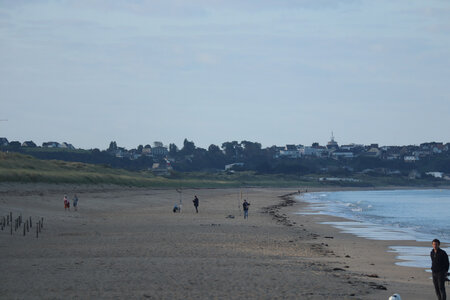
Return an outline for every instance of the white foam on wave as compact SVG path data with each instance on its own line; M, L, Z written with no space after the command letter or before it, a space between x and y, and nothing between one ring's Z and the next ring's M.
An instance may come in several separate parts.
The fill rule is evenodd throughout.
M323 222L322 224L330 225L336 228L345 233L349 233L357 236L369 239L378 240L414 240L416 237L412 235L405 231L401 230L393 230L391 227L374 224L363 222L358 222Z
M401 260L398 262L396 262L396 265L409 267L426 268L424 269L430 268L431 263L429 254L431 250L431 247L406 246L390 246L388 252L392 252L397 253L396 259Z

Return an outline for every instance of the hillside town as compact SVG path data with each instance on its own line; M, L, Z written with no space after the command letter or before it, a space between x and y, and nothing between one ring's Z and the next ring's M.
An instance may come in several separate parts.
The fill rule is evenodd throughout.
M427 157L450 151L450 143L434 142L423 143L419 145L397 146L380 146L376 144L365 145L361 144L353 144L339 145L332 134L330 141L325 146L315 142L310 146L306 146L299 144L288 144L284 146L272 146L277 148L273 158L289 158L293 159L305 157L342 159L352 159L356 157L368 157L377 158L381 160L403 160L406 162L414 162ZM137 148L128 150L123 147L118 147L114 141L107 151L116 157L133 160L142 156L155 157L159 158L168 156L169 152L168 146L164 146L162 142L156 141L152 146L148 144ZM40 147L32 141L23 141L25 142L13 141L9 142L7 138L0 137L0 146L3 147L17 148L22 147L35 148ZM41 148L54 148L72 150L76 149L72 144L65 142L60 143L52 141L42 143Z
M387 175L393 175L402 173L402 169L408 169L408 176L418 176L422 173L437 178L450 179L448 174L450 167L447 159L439 169L429 167L421 172L411 175L415 168L410 166L418 165L422 162L428 162L436 158L442 159L450 157L450 143L436 142L428 142L418 145L396 146L380 146L376 144L365 145L361 144L349 144L339 145L333 134L325 146L315 142L310 146L294 144L261 148L261 144L247 141L237 142L225 142L220 146L212 145L207 149L196 147L194 143L185 139L183 147L179 149L175 144L165 145L159 141L145 145L140 145L134 149L128 149L119 146L113 141L106 150L92 149L88 150L78 149L71 144L66 142L61 143L52 141L44 142L40 147L32 141L10 141L6 138L0 138L0 150L5 151L13 151L22 152L42 158L54 158L65 159L61 152L73 153L82 151L107 156L116 161L134 161L137 167L140 161L146 169L150 169L158 173L165 174L174 169L179 171L222 170L228 171L237 170L255 170L289 172L288 168L279 168L280 161L284 167L288 163L311 161L324 161L326 164L318 163L320 169L308 167L310 172L327 172L331 170L341 169L351 173L356 171L368 173L372 172ZM371 163L363 169L356 167L354 161L362 162L379 161L378 165ZM126 168L126 164L117 162L114 166ZM85 160L82 158L75 159L73 155L67 160ZM60 156L53 157L52 153L60 153ZM267 163L272 167L261 168ZM104 158L98 162L105 163ZM45 157L41 153L47 153Z

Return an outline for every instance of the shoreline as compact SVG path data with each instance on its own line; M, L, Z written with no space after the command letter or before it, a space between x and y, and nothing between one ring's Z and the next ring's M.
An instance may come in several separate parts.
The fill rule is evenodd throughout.
M434 295L430 272L426 271L431 267L426 268L415 266L405 266L397 264L406 261L396 257L401 254L391 249L397 247L423 247L431 249L431 242L425 242L414 240L377 240L359 236L342 230L328 223L338 222L356 222L350 219L326 214L297 214L309 206L309 203L294 197L305 193L296 192L285 196L284 203L277 208L284 208L281 212L287 213L291 219L288 223L297 223L299 219L308 224L307 230L318 232L317 239L323 245L332 249L332 255L344 261L348 270L352 270L361 273L367 272L373 278L381 278L391 292L386 294L386 298L393 293L398 293L403 297L409 299L422 299L433 298ZM347 191L351 190L360 191L370 191L374 189L308 189L307 193ZM380 188L375 190L406 190L402 188L394 187L392 188ZM358 253L369 250L370 255L358 255ZM411 190L424 190L420 187L405 188ZM343 241L348 241L348 245L342 245ZM370 259L374 262L367 263Z
M181 214L172 214L171 209L181 196L173 189L158 189L100 186L21 184L0 184L0 213L12 212L45 217L45 226L39 239L30 236L10 235L0 230L0 262L8 272L0 272L0 280L5 283L0 289L0 294L14 298L121 298L125 297L156 299L166 298L179 299L195 298L268 299L279 297L290 299L384 299L397 292L408 299L426 299L434 296L432 283L424 272L407 272L405 268L394 265L395 255L385 251L386 244L380 241L372 241L342 233L329 225L317 224L318 217L291 214L306 204L289 199L289 195L298 194L290 188L200 189L183 189L183 208ZM79 198L79 212L65 211L62 207L62 196L67 193L70 199L75 191ZM251 202L249 219L244 221L240 207L240 193ZM200 214L194 213L191 201L194 194L200 195ZM308 188L308 192L319 191L324 189Z

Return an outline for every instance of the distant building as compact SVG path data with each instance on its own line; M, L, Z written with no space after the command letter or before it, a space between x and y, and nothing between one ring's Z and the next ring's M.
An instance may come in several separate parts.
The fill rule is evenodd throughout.
M443 178L444 173L442 172L426 172L426 175L429 175L434 177L435 178Z
M119 158L123 158L127 157L127 153L126 149L122 147L118 147L114 152L115 157Z
M3 137L1 138L0 139L0 146L8 146L9 144L8 139Z
M404 161L407 162L414 162L419 161L419 157L408 155L410 156L404 156Z
M156 146L152 148L151 147L151 152L153 156L158 156L163 157L167 155L168 154L168 150L167 147L161 146Z
M57 148L59 147L59 143L57 142L44 142L42 145L42 147L47 148Z
M350 159L354 158L354 153L350 151L335 151L331 153L331 157L334 158L338 159L339 158L343 158Z
M392 153L394 154L389 154L386 156L386 160L397 160L401 158L401 155L396 153Z
M374 148L371 148L367 151L361 154L361 156L368 157L379 158L381 156L382 152L380 149L376 148L372 147Z
M307 146L301 149L300 150L301 154L305 156L309 156L322 157L326 156L328 153L326 147L322 146L320 146L316 143L314 143L313 146Z
M18 141L11 141L8 146L15 148L19 148L21 147L21 143Z
M299 150L296 145L286 145L284 149L280 150L279 156L282 157L294 158L298 158L302 155L301 154Z
M71 150L75 150L75 147L71 144L64 142L60 144L59 147L60 148L69 149Z
M128 151L128 158L131 160L135 160L142 156L140 155L142 154L138 153L136 149L132 149Z
M280 157L281 150L282 152L285 148L286 147L275 146L275 151L274 158L276 158L276 159Z
M424 158L432 155L433 154L432 150L417 150L412 152L412 155L418 158Z
M148 147L144 147L142 151L142 155L147 156L152 156L152 149L149 145Z
M152 166L152 172L156 175L169 175L171 170L173 169L170 162L171 161L165 160L159 163L154 163Z
M234 163L226 165L225 166L225 171L233 169L235 167L243 167L244 165L244 163Z
M333 150L339 149L338 143L334 140L334 136L332 131L331 139L327 144L326 148L330 150L335 149Z
M364 146L360 144L356 144L352 143L352 144L345 145L341 145L339 148L341 150L343 150L352 151L352 152L356 150L360 150L364 149Z
M37 145L32 141L26 141L22 143L22 147L37 147Z
M434 153L441 153L442 151L446 151L445 148L446 148L444 144L441 142L432 142L428 143L424 143L420 144L420 149L425 150L429 150Z

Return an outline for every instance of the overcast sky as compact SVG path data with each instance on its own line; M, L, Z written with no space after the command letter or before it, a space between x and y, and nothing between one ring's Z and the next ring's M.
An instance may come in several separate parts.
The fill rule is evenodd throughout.
M184 137L203 148L226 141L245 140L260 142L264 147L273 145L327 143L333 130L338 143L378 143L382 145L403 145L434 141L450 142L450 1L446 0L341 0L264 0L256 1L230 0L200 1L170 0L154 1L75 0L43 1L0 0L0 118L9 120L0 124L0 137L21 141L32 140L39 145L47 141L68 142L79 148L107 148L111 140L120 146L131 148L161 140L165 144L174 143L181 147Z

